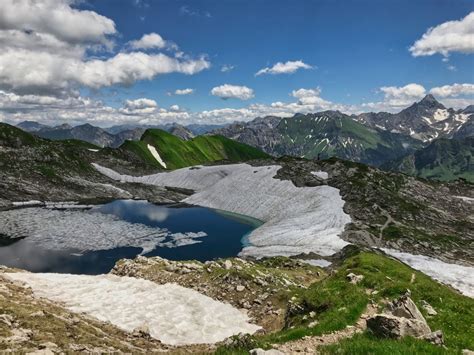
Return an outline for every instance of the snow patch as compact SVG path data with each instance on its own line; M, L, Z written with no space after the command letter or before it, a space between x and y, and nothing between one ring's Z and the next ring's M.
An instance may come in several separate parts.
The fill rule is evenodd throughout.
M325 180L328 179L329 176L327 172L321 171L315 171L311 172L311 174Z
M88 149L89 151L93 152L97 152L100 150L98 149Z
M469 203L474 203L474 198L469 197L465 196L454 196L454 197L462 200Z
M392 249L382 248L384 252L400 260L413 268L422 272L430 276L440 282L450 285L458 290L465 295L474 298L474 267L471 267L448 263L442 261L434 258L422 255L415 255L397 251Z
M322 259L299 259L299 261L313 266L322 267L324 268L330 266L332 263L326 260Z
M295 187L292 182L273 178L281 167L277 165L258 167L253 167L247 164L239 164L180 169L169 172L139 177L122 175L110 169L94 164L97 170L109 177L117 180L163 186L171 186L191 189L197 192L182 202L246 215L261 220L264 224L250 233L248 240L249 244L241 251L240 255L259 257L281 255L287 256L313 252L323 256L332 255L349 244L339 237L347 223L351 221L350 216L343 211L344 202L336 188L328 186L308 187Z
M155 147L149 144L148 143L147 147L150 152L153 156L158 162L160 165L166 169L167 168L166 164L161 158L158 152Z
M136 328L145 325L150 329L150 335L166 344L175 345L206 343L215 343L235 334L256 332L260 327L256 325L248 323L248 317L230 305L214 300L193 290L173 284L159 285L150 281L141 279L111 275L100 275L96 276L80 275L29 273L8 273L4 275L12 280L24 282L31 287L36 296L46 298L55 302L61 302L68 309L77 313L85 313L102 321L110 323L126 331L131 332Z
M15 207L32 206L36 206L43 205L43 202L41 201L35 200L31 200L29 201L24 201L12 202L12 205Z
M434 112L433 117L433 119L437 122L443 121L447 119L450 115L447 109L438 109Z

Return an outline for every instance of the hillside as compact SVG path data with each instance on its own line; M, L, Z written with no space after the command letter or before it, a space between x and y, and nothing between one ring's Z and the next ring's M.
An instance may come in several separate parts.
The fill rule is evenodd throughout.
M444 181L454 180L459 178L463 178L474 183L474 137L470 137L462 140L452 139L439 139L434 141L426 147L404 157L388 163L382 167L388 170L394 170L403 172L410 175L426 178Z
M422 142L403 135L368 127L355 121L352 117L336 111L326 111L313 114L298 114L290 118L283 118L271 117L259 118L247 123L238 123L216 131L216 133L259 148L272 155L277 156L288 155L302 157L309 159L335 157L378 166L388 160L396 158L420 147Z
M84 141L72 140L52 141L35 136L11 125L0 123L0 208L7 206L13 201L38 200L44 201L97 200L113 198L129 198L134 195L157 201L173 199L172 193L164 192L159 189L144 189L135 185L115 187L114 182L109 179L105 178L92 167L91 162L100 162L106 166L115 167L124 172L129 171L147 173L157 170L130 152L110 148L102 149Z
M142 159L159 168L172 169L224 160L236 162L269 157L260 150L218 135L210 136L199 136L188 140L184 140L163 130L157 129L149 129L143 135L139 141L126 141L120 148L127 151L132 152Z

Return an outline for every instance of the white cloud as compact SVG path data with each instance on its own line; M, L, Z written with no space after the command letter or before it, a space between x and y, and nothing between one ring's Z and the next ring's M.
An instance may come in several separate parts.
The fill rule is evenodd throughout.
M140 99L130 100L126 100L125 103L125 107L131 109L155 108L158 107L158 106L155 100L144 98L138 98Z
M183 53L178 56L172 57L161 53L149 54L138 51L126 52L110 55L111 45L110 36L116 33L115 25L113 21L92 11L79 10L72 7L75 1L69 0L1 0L0 6L0 88L20 94L70 96L72 92L83 87L95 89L115 85L130 85L139 80L150 80L161 74L173 73L194 74L209 67L210 63L203 57L193 59ZM176 48L172 43L165 41L155 32L142 37L139 41L132 41L131 46L136 49L141 48ZM91 57L90 54L103 53L104 49L108 50L106 57Z
M258 76L264 74L290 74L294 73L299 69L312 69L312 66L305 63L300 60L296 61L287 61L286 63L280 62L277 63L271 67L267 67L260 70L254 75Z
M174 94L177 95L188 95L194 93L194 89L188 88L184 89L179 89L175 90Z
M211 90L211 94L215 96L221 97L223 99L236 98L242 100L247 100L254 97L254 91L246 86L240 86L225 84L220 86L215 87Z
M448 97L456 97L464 95L474 95L474 84L465 83L461 84L454 83L456 84L442 86L440 87L435 87L430 90L430 93L436 96L443 97L443 98Z
M0 3L0 29L5 30L18 30L22 31L26 29L35 32L50 34L62 41L74 43L85 42L98 42L103 43L107 42L107 36L116 33L115 24L111 19L100 15L92 11L74 9L71 5L74 1L68 0L2 0Z
M461 20L453 21L449 21L428 29L421 39L417 40L409 49L413 56L430 56L439 53L445 56L448 56L450 52L473 53L474 51L474 12L472 12Z
M385 103L391 106L400 107L406 106L411 104L416 101L422 98L426 95L426 91L424 87L416 83L412 83L401 87L390 86L386 87L381 87L380 91L384 93L384 99Z
M149 33L151 34L147 34L143 35L141 39L139 40L130 41L129 44L133 49L151 49L156 48L161 49L166 47L167 43L159 34L155 33Z
M62 91L77 86L84 86L96 89L107 86L116 85L130 85L139 80L149 80L158 75L176 72L191 75L208 68L211 64L204 58L182 61L160 53L152 55L140 52L120 53L115 56L105 60L100 59L86 60L70 57L60 56L47 52L36 52L24 49L0 51L0 67L4 69L0 73L0 87L22 92L30 92L34 91L49 92Z
M182 109L178 106L180 105L175 105L177 104L173 105L170 106L170 110L173 111L177 112L181 110Z
M222 65L221 70L221 72L227 72L231 71L236 67L232 65L229 65L225 64L227 65Z

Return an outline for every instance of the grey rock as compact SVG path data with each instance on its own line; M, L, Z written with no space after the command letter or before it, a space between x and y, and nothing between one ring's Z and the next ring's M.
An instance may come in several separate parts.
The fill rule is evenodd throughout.
M429 316L434 316L438 314L436 310L427 302L423 300L421 303L422 303L423 310L424 308Z
M440 345L444 345L444 336L442 331L440 330L438 330L422 336L421 339L425 340L435 345L442 346Z
M151 337L149 327L146 325L141 325L133 330L132 335L135 337L145 338L149 339Z
M402 317L398 317L390 314L377 314L367 320L367 327L377 336L384 338L388 338L399 339L406 336L420 337L432 332L427 323L416 319L410 319Z
M349 273L346 277L350 283L354 284L358 284L359 282L363 280L364 276L362 275L357 275L353 273Z

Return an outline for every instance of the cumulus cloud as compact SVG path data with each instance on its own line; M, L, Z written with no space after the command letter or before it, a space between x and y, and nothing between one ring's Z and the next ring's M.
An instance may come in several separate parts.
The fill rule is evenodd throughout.
M113 21L93 11L80 10L73 7L75 2L70 0L5 0L0 2L0 76L0 88L20 95L29 94L33 95L60 96L69 95L83 87L95 89L115 85L128 86L139 80L150 80L161 74L180 73L191 75L208 68L211 64L203 57L193 59L183 53L173 57L160 53L149 54L139 51L111 53L111 36L117 33ZM155 33L144 35L140 40L129 43L127 47L135 49L168 48L172 45ZM108 54L100 57L94 55L98 52Z
M241 86L225 84L220 86L215 87L211 90L211 94L215 96L221 97L223 99L236 98L242 100L247 100L254 97L254 91L246 86Z
M470 12L467 16L460 20L446 22L434 27L428 29L426 33L409 48L409 49L413 56L429 56L438 53L442 54L444 56L448 56L450 52L473 53L474 51L474 12Z
M21 92L46 92L63 91L76 86L84 86L95 89L113 85L130 85L139 80L149 80L158 75L176 72L191 75L208 68L210 64L205 58L181 61L161 53L152 55L141 52L120 53L106 60L98 59L84 60L80 58L60 56L47 52L36 52L26 49L0 51L0 65L3 69L0 73L0 87Z
M175 90L174 94L177 95L188 95L194 93L194 89L188 88L184 89L179 89Z
M435 87L430 90L430 93L436 96L443 97L456 97L466 95L474 95L474 84L465 83L461 84L455 83L456 84L442 86L440 87Z
M97 42L104 43L108 41L106 36L116 34L116 30L114 21L93 11L79 10L71 7L72 0L2 0L0 3L0 29L7 30L27 30L41 33L50 34L62 41L75 43L82 42Z
M134 40L129 42L130 47L134 49L151 49L156 48L161 49L166 47L167 43L159 34L155 33L149 33L151 34L146 34L142 36L142 38L138 40Z
M397 107L409 105L418 100L422 98L426 95L426 89L421 85L415 83L411 83L402 87L389 86L381 87L380 91L384 93L384 100L386 104Z
M307 64L300 60L296 61L287 61L286 63L280 62L275 64L271 67L266 67L258 71L255 75L257 76L265 74L274 74L272 75L281 74L291 74L295 72L300 69L312 69L313 67Z
M138 98L140 99L130 100L126 100L125 103L125 107L131 109L155 108L158 107L158 106L155 100L144 98Z

